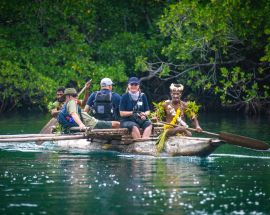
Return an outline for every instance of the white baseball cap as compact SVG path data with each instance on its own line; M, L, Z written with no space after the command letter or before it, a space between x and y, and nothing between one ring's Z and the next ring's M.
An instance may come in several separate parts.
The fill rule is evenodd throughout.
M109 78L103 78L100 83L101 87L104 87L113 85L113 83L111 79Z

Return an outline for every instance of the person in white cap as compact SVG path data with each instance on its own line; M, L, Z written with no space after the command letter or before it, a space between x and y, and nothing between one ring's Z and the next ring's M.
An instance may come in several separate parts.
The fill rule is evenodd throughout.
M85 106L84 111L88 113L89 112L97 119L106 121L119 120L119 108L121 97L120 95L112 91L113 85L113 81L109 78L103 78L100 83L101 89L100 91L93 92L89 97Z

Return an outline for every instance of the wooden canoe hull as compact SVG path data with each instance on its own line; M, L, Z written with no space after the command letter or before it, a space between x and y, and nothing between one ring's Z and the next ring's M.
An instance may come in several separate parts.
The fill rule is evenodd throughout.
M66 150L71 149L80 149L92 151L107 150L116 151L124 153L145 155L160 156L160 155L171 156L194 156L205 157L209 155L218 147L222 144L219 140L210 138L183 137L181 136L172 136L167 139L165 143L164 151L158 153L156 146L156 137L148 140L139 140L133 141L127 144L123 144L120 140L114 139L110 140L100 139L85 140L87 139L74 140L70 140L56 141L55 143L57 146Z

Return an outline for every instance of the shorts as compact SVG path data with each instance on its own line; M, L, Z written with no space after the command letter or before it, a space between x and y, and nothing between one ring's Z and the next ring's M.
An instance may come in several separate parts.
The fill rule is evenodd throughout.
M149 125L150 127L151 123L149 120L145 120L141 123L140 124L133 121L121 121L120 123L120 127L122 128L126 128L130 131L128 132L131 132L133 127L135 126L139 128L142 128L144 131Z
M112 123L113 122L109 121L98 120L98 121L94 127L94 129L111 129L112 127Z

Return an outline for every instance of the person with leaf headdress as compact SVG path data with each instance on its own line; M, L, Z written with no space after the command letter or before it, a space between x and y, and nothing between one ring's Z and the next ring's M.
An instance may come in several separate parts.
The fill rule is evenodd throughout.
M171 83L170 88L171 100L167 100L163 103L163 107L165 111L165 115L166 121L167 123L172 124L179 125L184 127L188 127L187 123L184 121L186 121L186 117L190 118L197 132L201 132L202 130L199 124L197 117L199 106L197 106L195 102L185 102L181 100L182 93L184 88L182 84L177 84ZM167 125L166 125L165 127L169 128L173 126Z
M178 134L187 136L191 136L191 133L186 129L188 126L186 122L186 117L190 118L197 132L201 132L202 130L199 124L197 117L199 106L194 102L185 102L181 100L182 93L184 88L182 84L174 84L173 82L170 86L170 90L171 100L162 101L162 102L155 104L156 110L156 117L160 120L166 119L165 120L168 125L164 125L164 132L160 134L159 139L157 142L157 148L159 152L163 150L166 137ZM179 125L179 127L174 128L173 124L174 125Z

